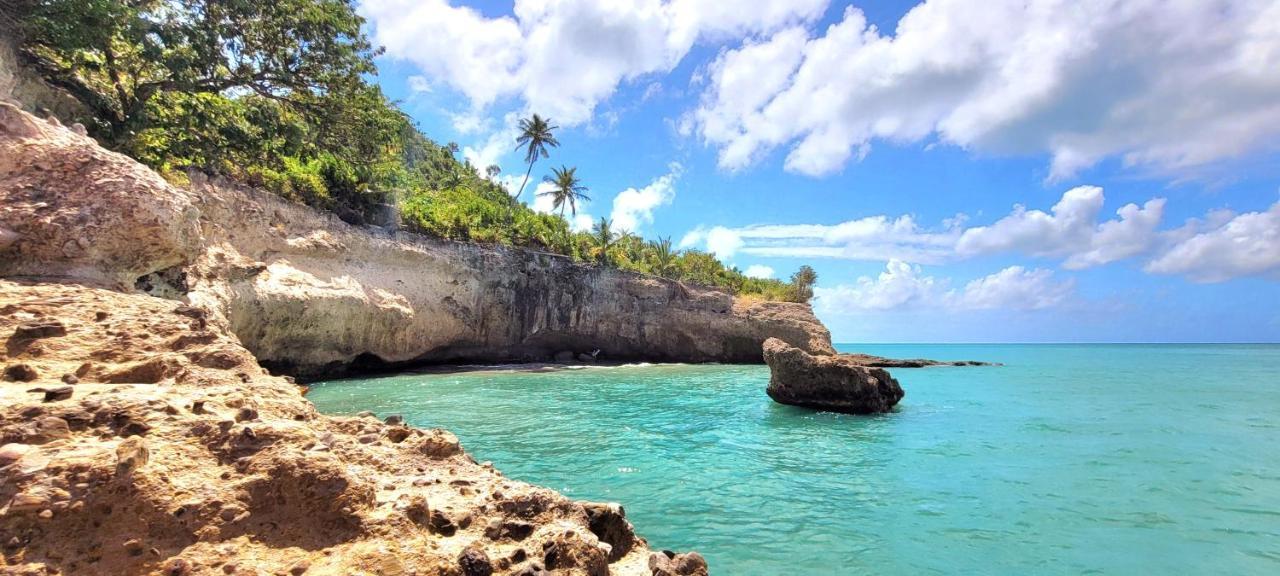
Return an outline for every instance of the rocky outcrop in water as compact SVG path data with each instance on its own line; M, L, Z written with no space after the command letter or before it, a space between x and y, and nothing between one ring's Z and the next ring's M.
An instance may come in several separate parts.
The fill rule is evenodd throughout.
M829 411L863 414L888 412L900 401L904 393L898 382L886 370L859 365L847 357L832 355L812 355L781 340L770 337L763 345L763 355L771 371L771 376L766 392L774 400L780 403Z
M966 367L999 366L999 363L966 360L958 361L941 361L919 358L899 359L863 354L840 354L841 357L846 359L857 365L880 368L915 368L938 367Z
M416 319L413 329L380 340L380 322L435 313L397 292L361 283L362 275L395 268L388 285L416 280L434 286L429 267L414 278L407 271L431 259L405 255L413 246L388 254L403 261L402 269L343 257L332 242L358 237L302 234L284 225L265 230L216 226L210 219L193 217L217 197L197 199L123 156L103 152L84 136L0 103L0 446L0 574L167 574L526 574L607 575L706 574L701 556L653 553L632 530L620 506L575 502L549 490L511 480L467 455L452 434L366 417L332 417L319 414L290 380L265 373L243 342L282 352L313 346L359 355L359 350L395 348L400 340L431 330L429 318ZM248 258L235 247L239 235L277 237L281 253ZM244 316L255 310L291 326L278 334ZM244 213L245 227L278 220L268 214ZM330 269L292 267L315 253ZM134 289L135 284L155 294L189 298L189 302L155 297ZM312 307L343 310L343 316L309 312ZM480 265L499 257L477 249ZM445 326L468 319L463 307ZM293 298L294 286L316 297ZM265 273L274 292L257 285ZM356 323L356 327L324 324L330 320ZM352 258L373 258L375 252L355 252Z

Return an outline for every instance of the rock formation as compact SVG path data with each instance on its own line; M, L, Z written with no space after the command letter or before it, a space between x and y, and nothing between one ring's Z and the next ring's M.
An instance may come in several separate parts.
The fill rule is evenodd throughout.
M391 418L320 416L292 381L266 373L243 343L252 343L282 362L297 352L306 366L345 361L371 351L397 359L462 357L483 345L509 341L510 353L543 349L508 337L514 329L484 312L492 297L513 296L505 311L529 316L509 323L555 331L557 348L601 335L584 327L602 318L589 304L603 299L602 290L633 286L640 295L618 298L636 319L654 301L682 307L661 325L740 326L744 347L756 320L736 314L730 301L703 290L672 297L667 284L544 262L541 256L426 242L383 239L341 227L304 232L300 224L280 218L293 207L241 202L212 207L230 196L193 197L125 157L101 151L88 138L0 103L0 416L0 574L444 574L703 574L708 570L699 555L653 553L625 520L621 506L575 502L549 490L507 479L487 464L475 462L448 431L412 429ZM583 301L552 310L569 318L540 318L533 302ZM546 273L576 274L566 291L539 295L536 290L562 287ZM651 325L642 322L626 342L646 343ZM794 334L823 340L798 320ZM695 347L699 354L725 353L727 348ZM412 327L379 333L398 320ZM413 337L425 338L416 350L405 343ZM458 270L458 276L434 277L441 270ZM448 268L438 260L466 257ZM510 271L490 267L528 263Z
M905 394L898 383L886 370L859 365L848 357L833 355L812 355L777 338L770 338L763 344L763 355L772 373L766 394L779 403L830 411L860 414L870 414L890 411Z
M330 374L355 362L358 368L397 363L552 361L561 352L578 359L599 349L598 361L761 362L760 345L772 335L815 353L832 352L829 334L806 304L737 301L726 293L614 269L577 264L560 255L439 240L412 234L384 232L350 226L334 217L260 192L193 177L193 190L208 248L185 273L192 302L224 313L232 329L264 365L298 375Z
M857 365L880 368L920 368L941 366L962 367L993 366L999 366L999 363L967 360L955 361L941 361L921 358L901 359L889 358L865 354L840 354L841 357L846 359Z

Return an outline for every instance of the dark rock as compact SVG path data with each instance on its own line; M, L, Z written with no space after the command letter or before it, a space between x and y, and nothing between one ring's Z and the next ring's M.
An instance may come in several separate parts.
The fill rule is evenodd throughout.
M25 382L30 382L38 379L39 375L37 371L30 365L23 363L8 365L4 372L4 379L12 381Z
M813 356L778 339L770 338L764 343L763 353L772 373L766 394L779 403L831 411L860 414L888 412L900 401L904 394L898 382L883 369L861 366L846 358L838 356Z
M394 426L403 424L404 420L402 415L394 414L385 418L384 423L388 425L392 425Z
M608 561L604 552L597 546L582 539L572 532L568 532L555 540L544 543L544 552L543 561L547 570L553 571L564 570L575 574L574 569L588 576L605 576L609 574Z
M566 350L556 353L554 356L554 361L560 363L565 363L572 362L575 358L575 354L571 351Z
M518 521L503 521L495 519L491 521L486 527L485 532L485 536L491 540L497 541L504 539L509 539L517 541L521 541L525 539L533 533L536 527L530 523Z
M582 353L577 355L577 360L581 362L592 363L596 362L596 357L590 354Z
M483 550L474 546L465 548L458 558L458 563L464 576L491 576L493 572L493 568L490 560Z
M973 366L999 366L999 363L993 363L977 361L939 361L927 359L896 359L864 354L842 354L838 356L861 366L881 368L920 368L938 366L968 367Z
M73 374L65 374L61 377L61 381L66 384L73 385L79 383L79 378Z
M17 327L13 334L13 338L23 340L65 336L67 332L65 327L60 321L39 321L23 324Z
M398 443L402 442L412 434L412 429L405 427L394 427L386 430L386 435L392 443Z
M74 392L74 387L67 385L62 386L34 388L27 391L31 393L44 393L43 402L49 402L58 401L71 398Z
M625 518L625 512L621 505L614 503L599 503L583 502L582 505L587 514L589 522L589 528L599 539L612 547L609 556L609 562L615 562L625 556L631 549L635 541L635 534L632 525Z
M667 551L660 553L654 553L650 555L648 563L652 576L708 576L708 567L704 558L696 552L691 552L684 554L677 554Z
M430 519L428 525L429 530L434 533L440 534L447 537L452 536L456 533L457 529L456 525L444 513L438 510L430 510Z
M235 418L236 422L242 422L256 420L258 419L258 414L255 409L248 407L242 407L237 412Z

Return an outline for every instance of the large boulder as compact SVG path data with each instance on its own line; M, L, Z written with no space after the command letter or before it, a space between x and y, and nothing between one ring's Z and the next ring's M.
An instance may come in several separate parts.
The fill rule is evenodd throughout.
M198 254L201 244L199 213L189 193L168 184L163 178L130 158L100 148L93 139L53 122L39 119L8 103L0 102L0 276L62 277L131 286L143 275L189 262Z
M905 394L898 383L886 370L862 366L847 357L828 355L814 356L779 339L770 338L763 343L763 356L771 371L767 393L775 402L823 410L859 414L870 414L890 411Z

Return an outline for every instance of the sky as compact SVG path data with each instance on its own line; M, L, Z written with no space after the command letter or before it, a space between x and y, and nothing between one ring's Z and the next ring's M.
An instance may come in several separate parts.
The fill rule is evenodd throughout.
M519 0L508 2L445 0L361 0L372 42L386 49L378 61L380 83L435 141L454 142L479 170L497 164L500 182L517 189L526 169L514 143L517 119L535 112L553 119L561 145L533 167L534 183L556 166L576 166L593 201L579 207L577 227L602 217L647 238L670 237L681 247L707 250L752 275L786 278L803 263L819 272L814 308L838 342L1278 342L1280 330L1280 0L928 0L924 2L805 0ZM550 210L531 185L521 198L539 210Z

